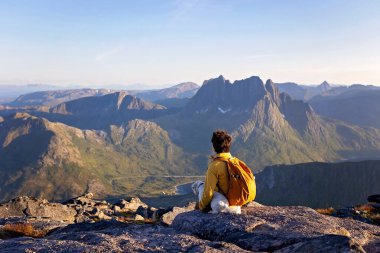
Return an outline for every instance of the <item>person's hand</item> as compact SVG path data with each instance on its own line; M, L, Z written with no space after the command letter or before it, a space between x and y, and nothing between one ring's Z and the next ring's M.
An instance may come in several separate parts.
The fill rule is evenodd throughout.
M195 210L199 210L200 209L199 206L199 202L196 202L195 206Z

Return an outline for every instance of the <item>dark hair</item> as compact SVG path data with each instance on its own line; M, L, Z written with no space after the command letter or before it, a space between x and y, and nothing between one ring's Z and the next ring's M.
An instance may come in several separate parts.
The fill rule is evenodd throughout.
M230 149L232 138L227 132L228 131L221 130L217 130L214 132L213 133L211 141L213 145L213 147L216 153L230 152Z

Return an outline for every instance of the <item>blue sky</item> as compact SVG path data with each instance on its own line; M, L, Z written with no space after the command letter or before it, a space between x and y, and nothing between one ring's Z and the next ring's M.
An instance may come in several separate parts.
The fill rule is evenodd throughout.
M370 0L260 0L242 0L226 1L220 0L152 1L76 0L24 0L0 0L0 84L46 83L60 85L106 86L118 84L146 84L157 87L187 81L193 81L201 84L203 80L223 74L227 79L233 80L245 78L252 75L258 75L265 79L271 78L276 82L292 81L309 84L316 84L326 80L332 83L357 83L380 84L380 1Z

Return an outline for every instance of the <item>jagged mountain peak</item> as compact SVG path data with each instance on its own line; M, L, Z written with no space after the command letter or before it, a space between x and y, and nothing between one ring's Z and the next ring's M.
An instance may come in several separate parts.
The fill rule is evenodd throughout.
M324 91L330 90L331 89L331 85L326 81L323 81L318 87L322 89Z
M267 94L267 91L262 80L258 77L254 76L241 80L237 80L232 83L221 75L219 77L207 80L203 84L196 94L189 102L185 109L188 112L196 112L219 111L223 113L229 111L242 112L250 109L261 99Z
M330 83L329 85L328 81L325 80L319 85L324 86L330 86Z
M231 84L229 80L227 80L221 75L215 78L212 78L204 81L202 86L201 89L207 86L215 86L226 85Z
M278 104L279 104L280 100L280 92L278 88L276 86L274 82L270 79L269 78L266 82L265 87L267 91L271 94L273 100Z

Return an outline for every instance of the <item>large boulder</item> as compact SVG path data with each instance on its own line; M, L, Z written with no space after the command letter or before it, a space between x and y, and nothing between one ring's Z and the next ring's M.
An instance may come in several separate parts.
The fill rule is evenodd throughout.
M71 199L63 203L64 204L76 210L77 213L75 217L75 223L88 222L102 220L110 220L115 213L115 209L113 205L104 200L93 200L93 194L90 192L77 197Z
M0 239L7 239L11 238L24 236L35 237L43 237L50 232L58 228L66 226L70 224L60 221L55 221L35 219L14 217L15 218L8 218L0 219Z
M197 210L189 212L182 213L176 216L171 226L182 233L187 233L206 240L217 241L222 241L234 244L246 250L255 251L254 252L284 250L284 252L303 252L307 251L314 252L363 252L363 249L369 252L376 252L380 247L380 227L349 219L343 219L321 215L312 209L305 207L282 207L263 206L259 207L246 207L242 209L242 215L236 215L224 213L216 214L209 214L203 213ZM324 242L322 250L320 243Z
M161 222L167 225L171 225L173 221L176 217L177 215L191 211L193 211L195 208L195 202L192 202L190 203L184 207L173 207L173 209L171 211L166 213L161 216Z
M143 202L137 197L134 197L129 200L130 201L123 199L121 200L114 205L120 207L120 212L136 212L140 206L141 207L145 209L149 208L148 207L148 205Z
M93 200L93 193L89 192L80 196L70 199L63 203L63 204L70 205L88 205L93 206L95 204Z
M74 209L62 204L58 203L50 203L44 199L38 199L25 196L13 199L6 203L0 205L0 218L17 217L36 217L43 218L55 221L73 222L77 213Z

